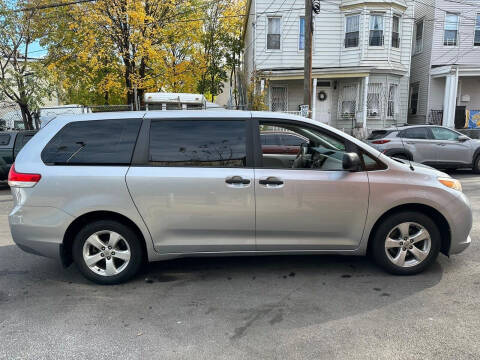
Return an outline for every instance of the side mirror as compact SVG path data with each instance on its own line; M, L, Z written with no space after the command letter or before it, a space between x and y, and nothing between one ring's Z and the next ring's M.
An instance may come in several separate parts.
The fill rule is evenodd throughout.
M345 153L344 152L342 166L343 164L343 169L347 171L357 171L361 166L361 162L360 158L357 153L350 152L352 153Z
M461 135L456 139L460 142L464 142L470 139L468 136L464 135Z
M302 156L306 156L308 154L308 150L309 144L307 143L302 143L300 146L300 151Z

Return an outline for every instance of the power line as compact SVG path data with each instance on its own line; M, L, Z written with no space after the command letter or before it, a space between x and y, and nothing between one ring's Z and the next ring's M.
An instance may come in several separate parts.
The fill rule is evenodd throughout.
M51 8L55 8L73 5L83 3L88 3L98 1L96 0L77 0L73 1L64 3L57 3L46 5L41 5L33 7L27 7L18 9L14 9L13 12L23 12L39 10L47 9Z

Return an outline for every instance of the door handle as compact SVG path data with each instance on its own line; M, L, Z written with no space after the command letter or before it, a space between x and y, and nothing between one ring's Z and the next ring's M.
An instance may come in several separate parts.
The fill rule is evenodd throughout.
M259 184L262 185L275 185L277 186L282 185L284 184L283 180L280 179L276 177L270 176L272 177L266 177L268 178L259 180Z
M234 176L226 178L225 182L228 184L240 184L245 185L250 184L250 179L245 179L240 176Z
M438 143L436 145L440 146L444 146L447 144L443 143Z

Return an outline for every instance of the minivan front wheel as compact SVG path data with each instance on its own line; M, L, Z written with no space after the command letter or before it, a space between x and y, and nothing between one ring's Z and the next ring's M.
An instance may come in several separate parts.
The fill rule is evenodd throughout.
M139 270L143 261L143 250L141 246L137 235L128 227L118 222L109 220L101 220L86 225L77 235L74 241L73 248L73 257L76 264L79 269L86 278L100 284L118 284L126 281L135 275Z
M402 275L416 274L422 271L434 262L438 255L441 241L440 233L436 224L427 216L422 213L416 212L403 212L392 215L388 218L378 227L373 239L372 250L375 259L378 264L386 270L391 273Z

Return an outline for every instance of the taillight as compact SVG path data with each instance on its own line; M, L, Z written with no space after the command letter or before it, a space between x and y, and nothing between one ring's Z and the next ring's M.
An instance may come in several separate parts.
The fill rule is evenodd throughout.
M371 144L385 144L391 141L392 140L376 140L371 142L373 143Z
M12 165L9 172L8 179L8 185L11 187L19 187L26 188L35 186L39 182L41 178L41 174L22 173L16 172L14 163Z

